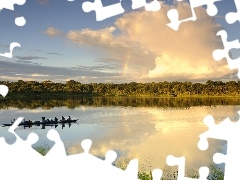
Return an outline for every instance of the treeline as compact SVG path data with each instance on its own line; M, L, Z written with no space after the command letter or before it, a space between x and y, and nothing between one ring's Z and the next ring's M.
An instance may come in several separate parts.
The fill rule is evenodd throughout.
M80 97L66 98L64 97L56 99L40 97L32 99L31 98L19 99L2 99L0 102L0 109L18 108L19 109L35 109L39 108L46 109L51 109L57 107L66 107L72 109L83 106L98 107L115 107L119 106L124 107L155 107L167 109L178 108L176 109L188 108L198 106L206 106L229 105L240 105L240 98L220 98L216 97L210 98L198 98L194 97L182 98L156 98L122 97L86 97L78 98Z
M119 84L109 83L97 83L83 84L79 82L72 80L68 81L65 83L56 83L49 81L38 82L36 81L28 81L18 80L17 82L1 81L0 80L0 84L8 85L9 89L9 96L20 95L39 95L67 95L90 96L148 96L155 97L178 96L195 96L193 95L202 96L236 96L240 95L240 81L231 81L227 82L217 81L213 81L209 80L205 83L181 82L169 82L165 81L163 82L141 83L134 82L128 83Z

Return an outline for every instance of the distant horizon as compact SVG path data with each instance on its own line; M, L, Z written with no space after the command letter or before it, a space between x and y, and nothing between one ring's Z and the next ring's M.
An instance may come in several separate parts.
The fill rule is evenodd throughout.
M137 81L116 83L112 82L93 82L83 83L80 81L73 80L73 79L65 81L59 82L57 82L49 80L46 79L46 80L39 81L35 80L20 80L22 79L17 80L13 81L15 80L10 81L12 80L1 80L0 78L0 82L16 82L20 81L27 82L37 82L41 83L44 82L61 83L63 84L69 82L69 81L73 81L78 82L84 84L125 84L136 83L140 84L140 83L144 84L149 83L160 83L167 82L169 83L178 82L182 83L186 82L195 83L200 83L202 84L207 82L208 81L217 82L221 82L225 83L227 82L231 82L233 81L238 83L239 81L240 83L240 79L236 80L231 79L229 80L214 80L210 79L201 81L192 81L188 80L184 81L168 81L164 80L160 81L144 82L137 82Z

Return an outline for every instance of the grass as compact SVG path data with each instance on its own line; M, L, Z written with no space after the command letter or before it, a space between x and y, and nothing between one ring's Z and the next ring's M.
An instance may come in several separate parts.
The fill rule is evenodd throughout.
M212 165L209 166L209 175L207 179L210 180L224 180L224 173L221 169L217 167L212 164ZM176 180L178 176L178 172L176 171L171 173L166 170L163 170L163 175L161 179L162 180ZM151 171L142 170L144 171L138 171L138 178L141 180L153 180L152 174ZM32 148L34 149L42 155L45 156L50 149L50 147L46 144L42 145L44 146L36 146ZM194 170L190 170L186 172L186 177L198 179L199 177L198 171ZM115 166L121 169L125 170L127 166L129 161L128 160L124 160L124 161L117 162L116 164L112 164ZM104 159L103 157L99 157L99 158Z
M44 156L45 156L50 149L50 148L45 142L44 145L36 146L33 147L33 149L34 149L39 153Z

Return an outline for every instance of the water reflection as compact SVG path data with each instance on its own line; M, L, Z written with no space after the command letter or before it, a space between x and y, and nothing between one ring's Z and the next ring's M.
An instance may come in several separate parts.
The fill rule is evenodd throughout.
M81 106L71 109L64 107L55 107L51 109L38 108L34 109L22 108L24 109L10 108L1 110L0 122L4 123L10 119L18 117L28 117L34 120L37 117L54 117L57 115L67 114L74 118L81 119L75 125L70 128L57 128L62 140L65 144L66 150L69 154L74 154L82 152L81 141L85 139L91 139L93 143L89 153L99 156L104 156L108 149L115 150L118 154L118 161L126 160L130 160L135 158L139 158L139 169L146 168L144 169L155 168L167 169L166 160L167 155L171 154L178 157L182 156L186 156L186 169L197 169L201 166L213 163L212 157L215 152L223 152L227 149L224 149L226 142L212 139L209 139L209 149L205 151L200 151L197 146L199 135L208 129L203 123L204 117L211 113L218 123L228 117L236 122L239 118L237 112L240 108L240 106L224 106L220 105L218 106L194 106L187 108L144 107L125 107L115 106L109 107ZM24 129L20 127L16 130L17 134L25 140L30 132L34 132L40 136L39 144L46 142L51 146L53 142L49 141L46 137L47 131L52 128L47 126L43 129L33 127L29 129ZM7 142L14 143L14 138L7 132L7 128L0 128L0 135L5 137Z
M216 97L212 98L207 97L201 98L202 97L194 98L196 97L182 98L150 98L116 97L78 97L68 98L60 97L56 99L33 98L35 99L13 99L15 100L7 99L1 99L0 104L0 109L16 108L21 109L27 108L28 109L36 109L41 107L43 109L51 109L57 107L68 107L69 109L73 109L82 106L89 106L100 107L107 106L107 107L111 106L136 107L162 107L167 109L172 108L186 108L198 106L205 106L228 105L240 105L240 98L220 98Z

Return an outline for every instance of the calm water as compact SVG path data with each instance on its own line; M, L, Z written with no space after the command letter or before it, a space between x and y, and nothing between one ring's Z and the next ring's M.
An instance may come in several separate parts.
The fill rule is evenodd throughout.
M240 105L224 105L204 106L206 105L197 106L197 105L185 108L171 107L131 107L130 103L129 106L102 106L98 107L89 105L79 105L70 109L64 106L59 107L47 108L39 107L34 109L26 108L21 109L14 107L9 107L0 110L1 115L0 120L1 123L9 123L13 118L22 117L33 120L41 120L41 117L51 118L65 116L75 117L80 119L77 124L72 124L70 128L67 125L64 129L59 125L56 129L59 133L66 147L66 151L70 154L82 153L81 141L87 138L92 140L91 154L103 157L107 150L115 150L118 154L118 161L129 160L139 158L139 169L167 168L166 161L167 155L171 154L178 157L182 156L186 156L186 169L198 169L200 166L212 164L212 157L215 152L225 152L225 142L217 140L210 139L209 149L205 151L200 151L197 146L199 135L208 129L203 123L203 118L209 114L213 115L218 124L227 117L235 121L239 119L238 112L240 109ZM35 126L35 127L24 129L20 127L16 130L17 134L25 140L30 132L34 132L39 135L40 140L36 145L42 145L46 143L51 147L53 143L46 138L46 134L51 127L44 129ZM8 127L0 127L0 136L4 136L8 143L12 143L15 141L14 136L7 132Z

